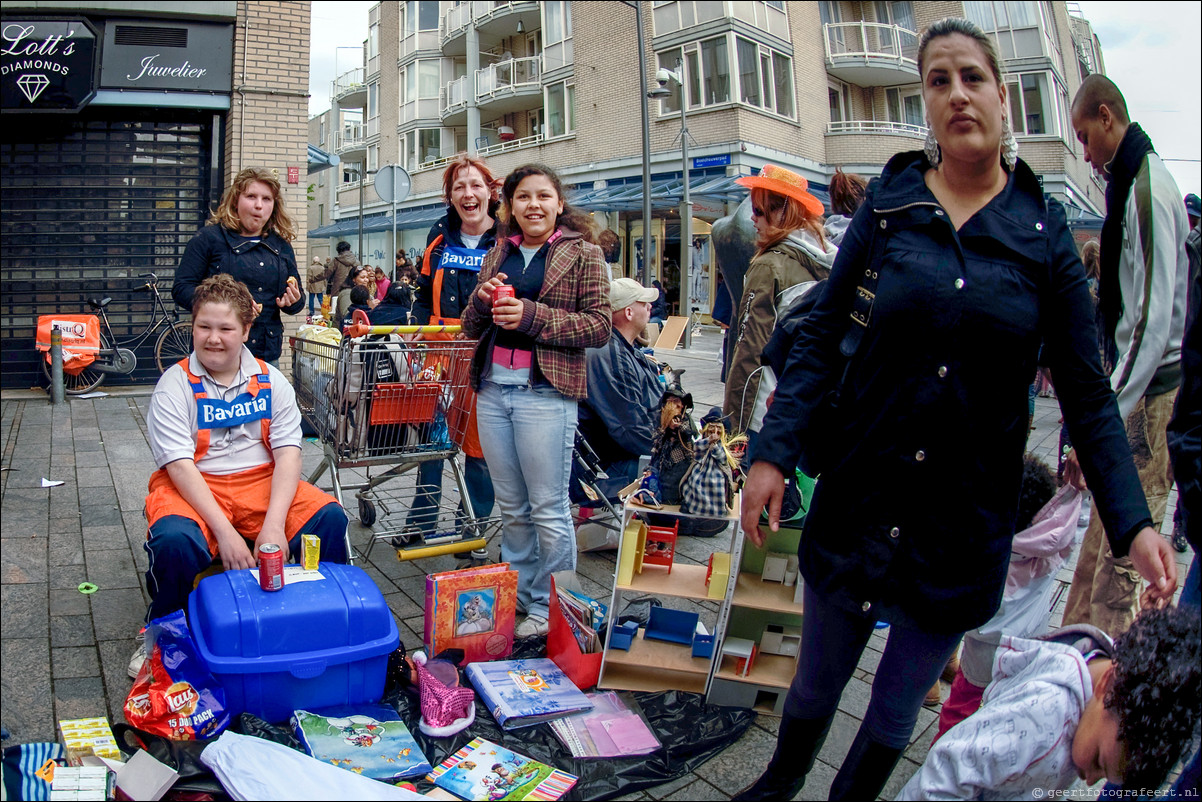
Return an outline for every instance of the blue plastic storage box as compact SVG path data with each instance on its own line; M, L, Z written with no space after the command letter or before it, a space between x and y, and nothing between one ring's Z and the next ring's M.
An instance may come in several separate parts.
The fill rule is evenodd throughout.
M375 582L358 567L323 562L319 568L324 580L289 583L276 592L263 591L251 570L235 570L204 578L189 598L190 625L201 655L224 688L232 715L247 711L271 723L286 721L294 710L380 701L383 693L388 656L400 645L396 621Z

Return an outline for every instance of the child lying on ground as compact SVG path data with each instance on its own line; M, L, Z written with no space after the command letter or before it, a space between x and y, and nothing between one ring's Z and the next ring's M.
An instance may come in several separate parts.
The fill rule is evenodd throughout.
M1099 629L1080 625L1063 629L1036 641L1003 635L997 650L992 681L984 693L982 708L950 730L933 745L925 763L900 792L897 799L1037 799L1049 797L1054 790L1069 788L1078 776L1091 785L1104 778L1129 788L1158 788L1191 739L1202 701L1202 669L1199 652L1200 620L1195 610L1170 608L1145 611L1113 646Z

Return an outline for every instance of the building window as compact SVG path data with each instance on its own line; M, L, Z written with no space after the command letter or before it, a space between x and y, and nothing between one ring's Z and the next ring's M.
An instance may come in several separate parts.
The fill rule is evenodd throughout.
M552 0L544 3L544 43L549 44L561 42L572 37L570 6L570 0Z
M574 112L574 85L563 82L547 87L545 102L546 114L547 136L552 138L574 133L575 129Z
M367 39L367 57L369 60L377 57L379 53L379 24L376 23L369 26L369 35Z
M317 226L319 227L325 224L325 208L324 204L318 204L318 217Z
M438 0L410 0L403 4L401 24L402 36L407 37L413 35L418 31L439 30L440 12Z
M736 36L736 42L741 102L775 112L783 116L792 117L793 113L792 70L790 57L775 52L765 46Z
M831 81L828 85L828 97L830 120L833 123L847 122L851 119L850 98L847 86L840 82Z
M678 59L683 55L684 73L683 80L688 89L688 102L690 110L732 102L731 71L736 69L738 76L738 101L742 103L792 118L795 110L791 58L766 46L741 37L734 37L734 61L732 65L727 36L721 36L657 53L658 66L675 72ZM672 93L661 101L661 115L680 111L680 91L674 81L665 87Z
M367 149L367 170L369 175L375 173L378 168L378 163L379 149L378 145L369 145Z
M1039 72L1007 77L1007 90L1009 98L1011 124L1016 135L1057 135L1057 120L1059 116L1052 108L1056 97L1049 90L1049 77L1047 72Z
M404 134L401 142L403 150L401 156L402 164L407 166L408 170L413 170L422 164L442 157L441 147L442 129L437 128L410 130Z
M326 139L326 121L324 116L319 119L319 133L318 142L319 146L324 146Z
M966 17L987 32L995 34L1001 57L1005 60L1046 56L1059 64L1060 49L1056 34L1055 20L1048 3L1034 0L969 0L964 4Z
M677 82L669 80L664 87L669 90L671 94L661 100L661 115L680 112L681 94L681 87ZM657 54L658 67L675 72L678 68L678 62L682 57L682 51L679 47ZM681 80L687 80L683 75ZM694 98L698 93L694 92Z
M727 43L724 36L700 42L700 58L702 70L701 80L703 105L711 105L729 102L731 98L730 91L730 64L727 52Z
M921 127L925 125L921 93L921 89L888 88L886 92L886 102L888 121Z
M370 119L377 117L379 113L378 108L379 84L373 83L368 85L367 117Z
M726 17L725 3L718 0L681 0L677 2L655 2L653 14L655 33L659 35L679 30L712 20Z
M911 32L916 30L912 7L910 0L876 0L874 7L877 23L894 25ZM881 31L879 44L882 52L901 57L917 59L917 38L912 35L903 35L897 38L892 30Z
M401 99L402 105L422 99L438 99L440 90L441 66L439 59L423 59L411 63L402 68L405 74L402 81L402 94Z

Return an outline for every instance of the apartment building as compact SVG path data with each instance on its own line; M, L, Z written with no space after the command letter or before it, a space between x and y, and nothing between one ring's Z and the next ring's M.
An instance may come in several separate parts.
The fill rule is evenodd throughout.
M323 247L345 238L371 263L389 264L392 245L419 254L430 224L441 215L440 182L443 166L459 151L481 155L499 176L531 160L554 166L570 186L569 199L619 234L624 245L621 269L629 275L643 259L641 103L649 103L652 218L647 238L651 276L676 282L681 251L681 207L684 172L680 142L683 103L689 138L690 230L699 246L703 307L715 282L708 247L709 224L728 213L746 195L733 181L773 161L802 173L821 199L836 167L872 177L893 153L921 148L926 131L916 58L919 33L943 16L966 16L994 36L1003 57L1011 112L1022 156L1040 176L1047 193L1069 204L1071 218L1093 221L1104 207L1103 189L1087 168L1069 122L1069 103L1084 76L1103 69L1100 46L1074 4L1036 0L828 0L821 2L690 0L641 2L648 82L659 67L677 72L665 85L667 97L647 101L640 91L638 41L634 4L615 2L428 2L381 2L368 12L362 65L334 80L331 111L310 119L310 142L323 139L342 160L341 174L331 173L310 206L311 237ZM399 164L409 172L413 190L395 214L372 190L372 174L385 164Z
M154 383L159 377L152 354L157 332L146 332L154 314L140 274L154 272L167 298L186 244L203 225L234 175L245 166L265 166L278 172L286 205L303 227L305 215L306 115L309 63L310 3L281 0L207 0L203 2L5 0L3 11L3 135L0 139L0 238L0 348L3 387L46 386L33 343L38 315L88 312L87 298L113 298L107 310L116 338L135 350L138 366L130 376L109 376L107 384ZM307 256L303 234L294 245L302 265Z

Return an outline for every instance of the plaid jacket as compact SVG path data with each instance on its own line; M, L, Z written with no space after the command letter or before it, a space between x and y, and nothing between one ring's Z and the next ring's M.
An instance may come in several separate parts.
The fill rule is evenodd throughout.
M534 364L539 374L564 396L578 400L587 397L585 348L602 346L607 342L611 328L611 310L603 256L599 247L585 241L578 232L560 229L546 256L545 278L536 302L525 298L523 318L517 330L535 339ZM491 360L497 329L492 322L490 308L473 292L473 303L463 312L462 325L467 336L481 339L470 369L472 385L478 390L485 365ZM510 253L518 247L513 238L499 239L485 257L479 276L479 286L495 275Z

